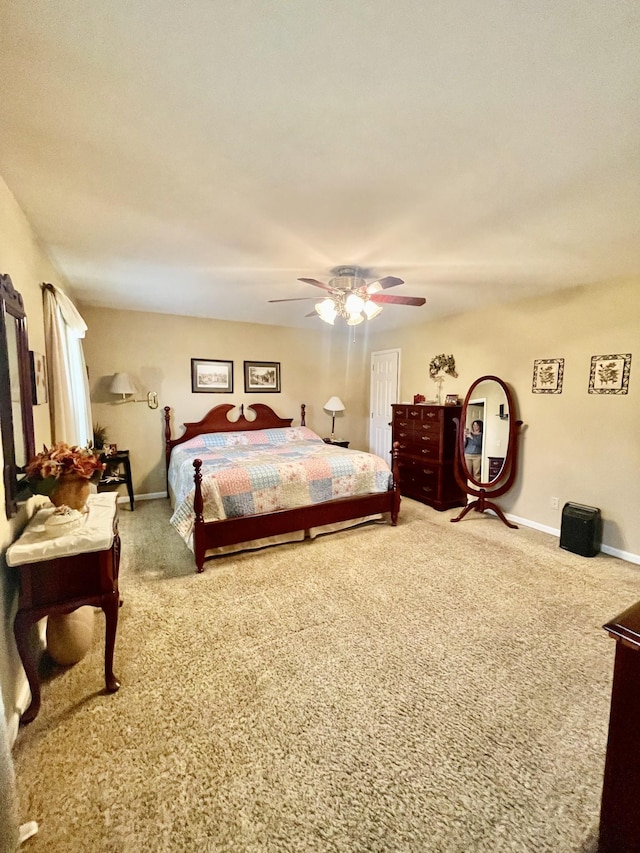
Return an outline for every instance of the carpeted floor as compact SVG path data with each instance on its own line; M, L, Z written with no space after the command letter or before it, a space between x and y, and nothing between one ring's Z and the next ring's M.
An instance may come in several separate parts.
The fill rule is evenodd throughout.
M71 669L53 669L43 684L43 705L37 720L21 729L14 751L22 821L38 820L39 832L22 849L52 853L71 851L212 851L317 853L375 851L586 853L595 849L615 645L600 626L640 597L640 569L602 554L590 560L559 549L557 539L529 529L509 530L494 517L473 514L458 525L448 523L455 511L443 513L404 499L399 527L369 526L306 542L218 559L196 576L192 557L168 522L167 501L140 502L133 514L122 507L121 609L115 660L122 687L114 696L102 693L103 615L98 611L92 652Z

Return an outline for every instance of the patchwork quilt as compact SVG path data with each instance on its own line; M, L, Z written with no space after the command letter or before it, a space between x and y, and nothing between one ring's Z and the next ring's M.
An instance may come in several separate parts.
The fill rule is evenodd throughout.
M202 488L205 522L292 508L344 497L386 491L391 487L392 476L389 466L380 458L372 454L329 445L306 426L239 432L214 433L198 436L175 447L172 452L169 470L169 482L174 498L174 511L171 522L188 545L192 547L194 480L193 459L202 459Z

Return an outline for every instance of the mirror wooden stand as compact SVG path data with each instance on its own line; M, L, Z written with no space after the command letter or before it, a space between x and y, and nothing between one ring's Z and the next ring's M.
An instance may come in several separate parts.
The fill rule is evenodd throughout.
M491 509L506 526L517 529L517 525L509 522L501 509L493 500L509 491L517 475L518 443L522 421L518 420L514 398L508 386L496 376L487 375L479 378L471 386L466 396L457 426L456 450L454 465L454 475L460 487L475 499L467 504L458 516L451 519L452 523L460 521L472 510L480 513Z

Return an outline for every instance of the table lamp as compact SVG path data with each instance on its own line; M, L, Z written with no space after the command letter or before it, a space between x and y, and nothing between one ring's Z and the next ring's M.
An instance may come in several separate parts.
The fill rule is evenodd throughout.
M335 417L336 413L345 411L345 406L338 396L332 396L323 406L324 409L332 413L332 420L331 439L335 440Z

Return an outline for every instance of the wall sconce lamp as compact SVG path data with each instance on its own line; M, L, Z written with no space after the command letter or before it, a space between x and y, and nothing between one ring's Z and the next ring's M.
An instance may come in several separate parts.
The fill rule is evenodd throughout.
M122 372L114 374L109 389L110 393L121 395L122 398L120 402L145 402L145 400L138 400L128 395L136 395L137 389L128 373ZM158 399L156 391L149 391L146 397L146 401L149 408L154 409L158 408Z
M332 413L332 419L331 440L335 439L335 435L334 431L335 427L335 417L336 413L345 411L345 407L342 401L336 396L332 396L323 406L324 409Z

